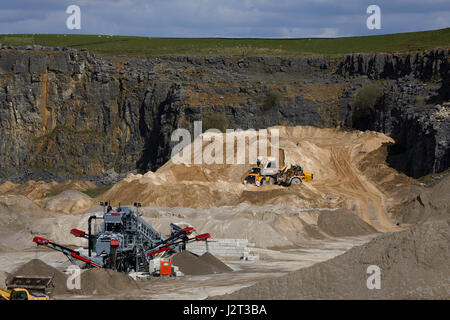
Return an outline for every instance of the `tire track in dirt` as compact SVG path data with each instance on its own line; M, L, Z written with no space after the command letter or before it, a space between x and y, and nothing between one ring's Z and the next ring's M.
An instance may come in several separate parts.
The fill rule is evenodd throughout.
M385 232L388 231L401 230L386 216L385 201L385 195L356 168L355 163L351 158L351 151L354 147L339 146L331 147L330 154L330 163L336 174L337 178L335 182L328 181L324 186L325 189L330 188L334 189L333 191L341 193L344 197L353 199L359 204L359 211L362 219L374 226L377 230Z

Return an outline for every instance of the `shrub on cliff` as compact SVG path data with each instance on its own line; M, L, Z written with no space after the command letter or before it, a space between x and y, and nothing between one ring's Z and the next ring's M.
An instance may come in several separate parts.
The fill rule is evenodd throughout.
M358 129L362 130L369 129L360 123L361 122L365 123L370 122L375 111L375 107L381 99L383 95L383 88L378 84L370 84L360 88L356 92L354 100L354 110L352 118L353 126Z
M272 109L273 108L278 107L280 102L280 97L278 94L272 93L271 92L264 100L263 105L263 109L264 111L268 111Z
M222 113L216 113L206 116L202 118L202 128L203 132L204 132L209 129L217 129L223 132L227 132L226 131L229 127L229 122L227 117L225 113L221 112Z
M374 111L375 106L381 98L383 94L383 90L381 86L377 84L369 84L357 90L355 97L355 102L354 104L356 109L362 111Z

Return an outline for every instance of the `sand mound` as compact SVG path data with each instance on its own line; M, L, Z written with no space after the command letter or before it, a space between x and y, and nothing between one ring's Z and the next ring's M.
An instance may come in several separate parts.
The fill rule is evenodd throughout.
M209 232L213 238L244 238L261 248L288 247L302 246L306 242L312 239L320 239L329 237L316 226L318 215L328 208L306 209L300 209L296 207L276 205L256 206L242 203L237 206L214 207L205 209L155 207L141 208L143 218L164 234L170 233L169 224L173 222L185 221L195 227L198 233Z
M32 180L22 184L15 184L8 181L0 185L0 221L0 225L5 222L5 218L9 222L16 219L22 220L19 216L26 214L32 216L52 216L63 213L68 214L78 214L84 212L94 204L92 199L79 191L95 187L94 184L88 181L73 181L69 180L61 183L54 182L32 181Z
M55 212L67 214L78 214L82 213L94 205L94 201L90 197L83 193L75 190L66 190L55 196L49 198L45 201L44 208L45 210L49 210Z
M184 251L174 255L171 260L172 264L178 267L180 271L187 275L201 275L212 274L216 273L229 272L233 270L227 266L217 258L210 254L206 253L199 257L196 255L188 251Z
M92 205L92 200L87 196L76 191L66 191L61 195L55 196L49 200L47 205L44 210L26 196L9 194L0 196L0 246L13 249L20 249L34 246L32 239L34 235L38 235L48 237L54 241L59 241L63 240L65 244L83 245L86 243L70 235L70 230L77 227L84 230L87 226L87 218L77 217L72 218L60 215L64 213L75 214L84 211ZM71 196L76 192L76 197Z
M184 251L174 255L171 260L172 264L178 267L180 271L187 275L200 275L213 274L214 272L212 266L199 260L198 256L188 251Z
M349 217L353 217L356 221L348 221L349 226L355 226L351 233L334 233L340 230L345 230L345 226L334 231L334 227L323 230L317 225L319 215L334 210L329 208L309 208L301 209L293 206L271 205L258 206L242 203L236 206L214 207L206 209L155 207L142 207L140 211L142 217L156 229L164 234L170 233L170 223L184 221L192 225L200 233L209 232L213 238L244 238L261 248L293 247L302 246L307 242L313 239L323 239L330 238L334 235L338 236L364 234L364 223L355 215L350 212L346 213ZM0 243L8 248L15 248L36 247L32 240L32 235L38 235L63 245L86 246L88 241L81 238L77 238L69 233L72 228L87 231L87 223L89 216L103 214L97 207L83 214L77 215L58 215L57 217L38 219L32 223L27 225L27 230L13 233L6 237L3 233L0 233Z
M96 187L92 182L86 181L68 180L61 183L56 182L52 182L36 181L31 180L23 184L15 184L8 181L0 185L0 193L5 194L19 194L25 196L34 201L39 200L46 198L50 195L59 193L65 190L75 190L82 191L88 189Z
M139 285L136 281L126 274L107 269L102 269L94 268L83 271L81 275L81 290L72 290L70 293L84 295L110 295L115 293L119 293L132 290L139 289Z
M63 273L55 268L47 264L39 259L34 259L24 264L15 271L13 273L14 276L48 276L53 277L53 283L54 287L53 294L64 294L68 293L67 284L67 276Z
M114 199L123 203L141 202L145 206L155 206L205 208L236 205L246 203L262 206L272 204L296 206L300 208L328 207L349 209L356 213L365 221L380 231L399 230L386 215L387 196L382 187L370 179L375 176L376 172L366 177L361 173L360 164L366 157L392 139L380 133L374 132L347 131L335 129L323 129L305 126L295 127L273 127L280 132L279 142L281 151L285 164L300 164L307 171L314 172L314 181L298 187L265 186L261 188L242 185L242 178L252 165L235 164L193 165L176 164L171 160L155 172L149 172L144 175L130 175L101 196L102 199ZM384 157L372 158L377 164L384 165ZM384 171L386 176L395 176L396 171ZM246 135L246 131L238 134ZM230 156L225 152L227 158Z
M118 292L140 289L138 283L126 274L117 272L112 270L102 269L90 269L82 271L81 276L81 290L69 290L67 287L67 276L55 268L38 259L33 259L22 266L13 273L16 276L53 276L54 289L53 293L56 295L61 294L94 295L108 295L115 291Z
M409 194L410 199L395 209L395 218L404 223L416 223L422 221L434 219L434 220L442 218L450 212L450 199L448 195L450 194L450 175L446 175L441 181L429 188L416 188L416 191Z
M9 225L14 224L16 219L21 220L21 216L28 218L33 216L36 217L43 217L44 215L43 210L26 197L21 195L2 195L0 198L0 225L5 224Z
M140 207L141 216L156 229L164 234L170 234L170 223L186 222L194 226L198 233L210 233L213 238L244 238L261 248L288 247L302 246L311 239L322 239L331 237L317 227L318 216L329 208L306 209L300 209L296 207L276 205L256 206L243 203L237 206L215 207L204 209L156 207ZM26 230L13 233L6 238L0 232L0 243L8 248L17 248L36 247L32 240L32 236L38 235L62 245L86 246L88 241L82 238L77 238L70 234L70 230L74 228L87 231L88 219L90 215L102 215L101 209L95 207L85 213L78 215L59 215L55 217L39 219L28 225Z
M198 258L199 260L212 266L215 273L217 273L232 272L233 270L228 266L209 252L206 252Z
M59 215L55 217L39 219L29 226L29 233L32 235L38 235L62 245L87 246L87 241L86 239L74 237L70 232L73 228L85 231L88 229L88 219L91 214L86 212L85 214L75 215ZM22 244L30 247L35 247L35 244L30 240Z
M449 244L450 234L450 219L438 221L432 221L418 224L408 230L384 234L361 246L353 248L347 252L335 258L272 280L266 280L228 295L212 298L233 300L242 299L382 299L450 299L450 248ZM381 270L381 290L368 290L367 285L367 268L371 265L377 265Z
M31 241L32 237L29 233L30 227L46 215L42 209L40 208L29 199L21 195L7 195L3 196L0 196L0 247L4 247L10 250L23 248L31 245Z
M77 238L70 234L70 230L74 228L87 231L87 223L90 213L78 215L57 215L56 217L32 218L23 214L16 216L12 219L10 224L0 224L0 245L9 250L29 248L33 248L37 245L32 241L33 237L37 235L48 239L62 245L86 246L88 241L82 238Z
M328 234L332 236L338 237L351 236L356 236L372 234L378 232L373 227L358 217L351 213L341 209L340 210L324 212L321 213L318 218L317 225L321 230Z

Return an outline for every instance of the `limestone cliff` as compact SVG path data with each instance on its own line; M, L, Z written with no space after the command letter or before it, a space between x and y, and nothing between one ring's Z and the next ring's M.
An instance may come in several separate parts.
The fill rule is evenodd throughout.
M170 136L174 129L182 127L192 130L193 120L203 120L204 127L229 128L260 128L276 125L312 125L320 127L348 127L381 131L393 137L398 142L390 148L389 162L395 167L414 177L444 170L449 167L450 157L448 144L450 139L449 107L446 103L449 99L449 49L399 54L356 54L339 57L205 57L171 56L156 57L144 60L124 57L104 58L88 51L65 48L45 48L36 46L25 48L0 47L0 179L24 180L38 176L48 180L64 177L88 177L100 183L111 182L102 178L106 173L155 170L169 158L171 149ZM374 107L362 113L355 104L355 96L359 89L374 83L382 89Z

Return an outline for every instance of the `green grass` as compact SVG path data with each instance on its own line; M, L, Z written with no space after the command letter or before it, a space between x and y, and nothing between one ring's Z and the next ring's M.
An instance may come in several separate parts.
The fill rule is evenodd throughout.
M100 186L93 188L81 191L92 198L95 198L112 188L112 185L108 185L104 186Z
M160 38L121 36L40 34L27 34L0 35L0 43L5 45L20 46L31 44L47 46L65 46L79 49L86 48L94 52L109 56L125 55L130 56L177 55L229 55L238 56L261 55L337 55L358 52L401 52L413 50L424 50L437 47L450 47L450 28L437 30L373 36L364 36L337 38L269 39L259 39L207 38Z

